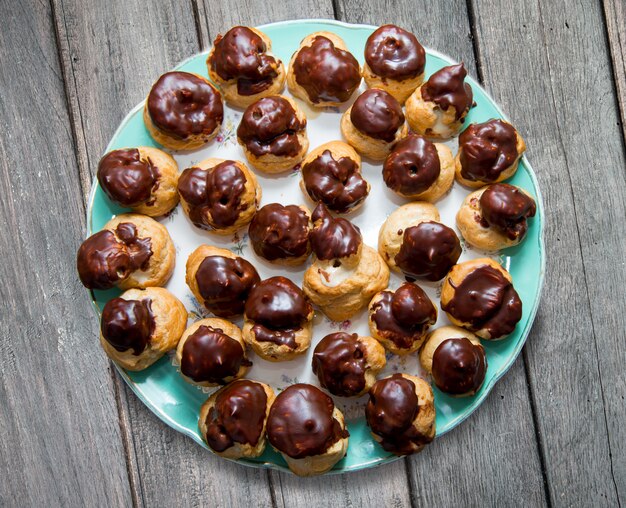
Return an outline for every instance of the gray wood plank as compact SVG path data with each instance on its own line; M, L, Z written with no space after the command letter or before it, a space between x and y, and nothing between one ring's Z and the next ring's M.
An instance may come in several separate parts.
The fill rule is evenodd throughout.
M129 109L143 99L153 81L162 73L199 50L192 3L151 1L86 2L79 0L54 0L62 61L76 138L83 189L86 197L99 159L108 141ZM247 469L216 458L189 439L159 421L116 376L120 390L121 426L128 444L130 478L135 490L136 503L147 505L186 505L245 506L253 499L260 506L271 506L271 494L266 473Z
M626 138L626 3L622 0L603 0L606 26L609 40L614 79L621 112L621 125L625 140Z
M483 405L468 421L408 461L414 504L422 506L482 505L480 506L517 505L530 501L531 506L545 503L545 493L531 405L523 363L521 358L499 383ZM477 75L466 2L427 2L395 1L391 12L388 6L367 0L350 0L338 2L340 16L350 22L377 24L389 21L394 22L414 31L422 43L465 62L471 74ZM480 471L489 471L489 475L481 475L479 484L474 480ZM435 489L433 485L446 486ZM416 11L424 14L416 17Z
M86 292L76 278L73 267L77 247L85 227L85 213L73 150L73 143L50 7L47 3L4 1L0 3L0 17L5 23L0 35L0 179L2 238L0 245L0 310L0 506L81 506L128 505L132 503L110 367L97 349L96 325Z
M626 438L621 422L624 418L625 373L623 369L624 319L624 205L626 194L624 178L624 154L600 4L569 1L520 4L502 1L475 0L476 35L486 83L526 136L529 154L539 176L546 206L547 279L538 321L526 352L551 501L559 505L615 505L624 499L624 449ZM512 58L510 48L520 48Z

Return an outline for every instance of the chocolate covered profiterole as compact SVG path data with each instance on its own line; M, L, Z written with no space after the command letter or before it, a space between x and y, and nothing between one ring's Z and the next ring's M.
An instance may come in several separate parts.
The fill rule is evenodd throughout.
M435 413L434 398L431 386L422 379L406 374L397 374L377 381L369 392L370 397L365 410L366 420L374 438L386 451L399 455L407 455L419 452L435 438Z
M376 376L386 363L384 348L372 337L360 336L343 332L336 332L325 336L316 346L313 354L312 367L313 373L317 376L321 386L334 395L346 397L360 396L367 392L376 381Z
M268 412L275 398L272 388L260 382L244 379L234 381L212 394L201 407L198 425L202 438L212 451L223 457L234 459L245 457L258 457L263 453L266 444L265 433Z
M380 27L369 36L366 42L364 54L365 62L363 69L363 76L369 88L380 88L391 94L402 104L423 81L426 59L425 50L413 34L395 25L388 24Z
M250 222L261 199L261 188L254 174L242 163L238 161L210 158L202 161L191 167L184 170L178 181L178 191L180 195L183 210L195 226L222 235L230 235Z
M199 75L180 71L173 71L162 75L152 87L145 103L143 116L146 127L155 141L167 148L175 150L190 150L198 148L206 144L216 136L222 123L224 112L220 93L207 79Z
M279 173L292 168L302 161L308 149L309 144L306 129L307 122L304 114L292 99L282 96L271 96L260 99L246 108L237 131L237 140L242 147L247 160L254 168L269 173Z
M119 296L108 301L103 308L100 324L100 343L108 357L125 369L133 371L140 371L155 363L168 351L176 347L187 323L187 312L183 304L171 293L163 288L152 287L144 290L138 289L129 289Z
M420 362L425 371L432 375L434 384L443 392L453 396L469 396L475 394L480 388L484 382L487 366L485 352L477 336L467 330L454 326L444 326L431 332L420 352Z
M382 160L389 154L393 144L406 136L408 131L401 105L392 95L385 91L377 88L370 88L362 93L348 110L342 115L341 124L341 131L347 142L361 154L374 160Z
M369 305L369 324L372 335L387 349L393 353L403 355L416 351L423 343L428 330L437 320L437 309L422 289L415 284L407 282L394 291L388 290L380 292L373 297Z
M253 285L260 281L260 277L252 264L228 250L206 245L201 245L190 254L186 266L186 282L197 300L211 312L219 317L228 318L243 314L245 302Z
M257 255L271 262L286 265L300 265L307 259L310 253L309 233L310 229L310 212L302 206L273 203L264 206L255 214L249 226L248 232L252 247Z
M97 173L98 182L107 196L114 202L135 212L154 217L163 215L171 211L178 203L177 183L179 175L177 162L168 154L158 149L150 147L138 147L113 150L104 155L99 162Z
M180 372L185 381L200 386L210 387L227 384L235 379L242 378L252 364L247 358L245 348L240 329L234 324L227 320L216 318L208 318L196 321L184 332L177 347L176 358L180 366Z
M440 199L448 193L454 183L455 165L453 154L445 144L433 143L421 136L415 135L409 135L394 145L392 150L385 160L383 167L383 178L387 187L400 196L415 200L434 202Z
M533 198L521 188L504 183L493 184L473 192L466 197L457 214L456 219L457 225L462 235L468 243L484 251L496 251L519 244L525 237L528 226L527 219L534 216L536 212L536 204Z
M513 286L510 274L496 262L489 258L481 258L461 263L453 268L444 280L441 292L441 307L447 314L450 320L454 324L468 329L483 339L496 339L503 338L513 332L522 315L522 302Z
M346 428L343 415L335 406L331 398L313 385L305 384L294 384L282 391L276 398L270 409L267 425L267 436L271 444L284 458L291 471L300 476L310 476L322 474L330 470L347 452L349 434Z
M287 77L288 88L293 95L316 107L333 106L338 106L349 100L360 84L361 78L360 68L358 62L351 53L347 51L345 43L339 36L329 32L316 32L305 37L302 41L299 48L292 57Z
M261 98L280 93L284 87L285 77L285 71L282 62L271 54L271 41L268 36L256 28L241 26L234 26L223 35L219 34L215 39L211 50L207 58L207 65L209 76L221 89L228 104L237 107L244 108Z
M307 350L310 344L312 333L312 327L313 309L300 288L287 278L279 275L256 283L250 292L245 305L245 310L243 332L244 339L260 357L270 361L280 361L289 360Z
M414 132L434 139L448 139L458 134L470 109L474 104L473 93L470 85L464 81L467 74L464 64L460 64L444 67L432 74L428 80L410 96L406 103L406 116L409 125Z
M338 213L347 213L355 211L364 201L370 190L370 185L361 175L361 159L357 152L349 145L340 141L333 141L320 146L308 154L302 163L301 176L301 188L311 200L322 203L329 209Z
M468 187L477 188L492 183L498 183L511 177L515 174L520 159L526 147L522 138L511 124L501 119L492 119L483 123L470 125L459 135L459 149L455 159L456 167L456 178L459 183Z

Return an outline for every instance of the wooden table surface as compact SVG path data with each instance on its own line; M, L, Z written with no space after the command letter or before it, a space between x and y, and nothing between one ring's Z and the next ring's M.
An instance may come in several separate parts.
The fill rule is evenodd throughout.
M280 2L245 0L0 0L0 182L1 206L0 427L0 506L312 506L442 506L489 505L618 506L626 501L626 319L625 136L626 104L626 3L622 0L586 1L428 0L303 0ZM86 200L99 157L125 113L142 99L154 79L181 60L207 47L214 36L236 24L254 25L293 18L331 18L358 23L394 22L414 31L423 43L462 61L502 106L524 136L545 199L547 267L545 289L535 324L522 355L473 417L417 455L377 469L305 480L286 474L247 468L216 458L157 419L124 385L96 341L98 324L74 267L76 251L85 234Z

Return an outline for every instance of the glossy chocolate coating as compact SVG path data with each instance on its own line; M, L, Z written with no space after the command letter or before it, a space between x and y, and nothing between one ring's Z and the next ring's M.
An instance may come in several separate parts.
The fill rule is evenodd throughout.
M293 157L297 155L302 147L298 139L298 133L306 128L306 120L301 121L297 118L295 109L287 100L279 96L271 96L259 100L249 106L245 111L237 131L238 138L252 154L258 157L268 154L276 156Z
M244 350L241 344L236 340L225 334L222 329L209 326L202 325L185 340L182 350L181 371L184 375L197 382L208 382L220 384L226 384L226 378L236 376L242 365L246 366L252 365L245 357Z
M375 323L379 335L392 342L399 348L408 349L412 347L415 341L422 338L427 328L435 323L437 318L437 312L432 302L420 287L412 283L405 283L394 292L386 291L382 292L380 299L373 305L371 319Z
M163 74L152 87L147 100L148 112L153 123L161 130L173 137L184 140L191 136L211 135L223 119L223 107L220 93L205 80L191 73L177 71Z
M270 261L287 258L298 258L307 254L309 247L309 236L310 228L308 216L300 206L292 205L285 206L275 203L264 206L255 214L249 226L249 237L254 250L260 256Z
M302 167L302 177L307 192L314 201L321 201L330 209L338 213L345 213L363 201L369 193L367 182L362 177L357 163L348 157L342 157L335 159L329 149L325 151L313 160Z
M159 175L158 169L154 166L149 158L141 159L139 151L135 148L114 150L104 155L98 164L97 178L103 190L112 201L126 207L133 207L145 203L150 204L152 194L159 185L158 179Z
M293 63L293 70L296 81L306 92L312 103L327 102L346 102L360 85L361 77L359 64L352 54L347 51L338 48L327 38L323 36L316 36L310 46L302 47L299 51Z
M253 285L261 280L253 265L241 257L231 258L220 256L207 256L200 264L195 276L199 291L207 309L216 315L225 318L234 316L243 313L245 301Z
M278 75L277 69L279 62L274 58L266 53L267 47L263 39L248 27L237 26L230 29L224 36L218 35L214 42L214 50L209 60L209 65L221 78L227 81L237 78L237 90L240 95L248 96L257 94L267 89Z
M358 341L358 334L350 334L343 332L338 332L327 335L319 342L314 351L312 363L313 373L317 375L321 386L325 388L334 395L348 397L357 395L365 388L366 354L366 347Z
M189 218L196 226L204 229L216 227L221 228L232 226L238 219L244 207L242 203L242 196L245 192L246 176L234 161L227 160L207 170L196 167L186 168L181 175L178 182L178 190L181 196L189 206ZM210 225L206 214L211 214L212 221Z
M511 125L499 119L493 119L483 123L470 125L459 137L459 145L461 169L461 175L467 180L473 181L492 182L496 181L504 171L510 167L516 160L518 156L517 147L517 133Z
M92 289L108 289L112 287L118 282L127 278L134 270L147 270L152 253L150 237L138 238L136 226L131 223L120 223L113 232L109 230L103 230L91 236L82 243L77 253L77 267L81 281L85 287Z
M440 174L441 168L439 156L435 144L418 135L410 135L397 143L385 161L383 167L383 178L388 188L405 195L416 195L428 190L437 180Z
M335 443L340 439L348 437L348 433L333 416L334 404L330 397L314 386L307 384L294 384L282 391L276 398L270 410L267 425L267 433L269 441L275 448L293 458L301 458L323 454Z
M367 40L365 48L365 60L372 71L383 79L388 78L398 81L416 77L424 71L426 58L424 49L413 34L395 25L383 25L371 34Z
M512 284L507 280L499 270L487 265L483 265L470 272L457 287L449 280L450 285L454 288L454 295L446 305L442 305L442 309L461 322L469 324L468 328L473 331L484 330L488 331L492 339L511 334L522 315L522 303Z
M404 232L403 241L400 250L395 258L395 262L407 278L422 278L432 281L437 281L444 277L458 260L462 251L459 239L453 230L443 224L431 220L408 228Z
M127 300L120 298L115 298L108 301L103 310L101 318L101 333L105 340L118 351L123 352L132 349L135 356L142 353L148 345L155 329L155 320L152 312L150 299L136 300Z
M485 354L482 346L473 344L469 339L464 338L451 338L444 341L437 347L433 355L432 374L435 385L443 392L454 395L459 395L476 392L483 383L487 367Z
M261 384L247 380L238 380L231 383L217 395L214 406L209 410L206 420L206 439L209 446L217 452L222 452L237 443L256 446L262 436L267 409L267 393Z
M366 420L373 433L382 438L381 445L385 450L398 455L413 453L412 445L424 445L432 441L431 437L422 435L412 425L419 411L418 398L415 392L415 384L410 380L405 378L400 374L395 374L390 377L377 381L369 393L370 399L366 407Z
M388 142L392 142L395 138L397 131L403 126L405 119L401 106L395 98L390 94L383 90L371 88L363 92L356 100L351 108L350 117L352 123L357 130L370 137Z
M346 219L340 218L333 218L326 207L320 203L315 209L312 215L314 226L310 234L310 238L312 249L319 260L328 260L348 257L357 254L362 243L362 237L359 228Z
M489 186L482 194L480 198L480 205L482 218L490 225L502 231L509 239L513 240L525 237L527 229L527 218L535 216L536 210L536 205L533 199L516 187L505 183L498 183Z
M473 101L473 93L470 85L464 82L467 72L463 64L460 64L444 67L433 74L420 89L424 100L433 102L439 106L442 110L447 111L451 105L455 110L455 119L460 120L463 115L472 107Z

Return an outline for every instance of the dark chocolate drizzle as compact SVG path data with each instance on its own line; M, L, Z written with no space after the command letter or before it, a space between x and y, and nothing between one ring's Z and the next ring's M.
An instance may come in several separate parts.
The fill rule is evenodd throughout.
M295 459L323 454L335 443L341 439L349 436L347 429L343 428L338 420L333 417L334 403L330 397L314 386L307 384L294 384L282 391L276 398L270 410L267 425L267 433L270 443L281 452Z
M346 102L360 85L361 77L359 64L352 54L347 51L337 48L327 37L317 35L313 40L310 46L300 48L293 63L293 70L296 81L306 92L312 103L327 102Z
M462 251L459 239L452 229L438 222L428 221L405 229L403 240L400 250L395 258L395 262L407 278L422 278L432 281L437 281L444 277L458 260Z
M309 218L302 208L293 204L285 206L275 203L264 206L255 214L249 226L249 237L253 248L258 255L270 261L287 258L297 258L307 254L309 247L309 235L310 229Z
M432 374L435 385L443 392L454 395L459 395L476 392L484 381L487 365L484 350L481 345L475 345L466 338L450 338L443 341L436 349L433 355Z
M399 81L415 77L421 74L424 70L426 59L424 49L413 34L395 25L383 25L371 34L367 40L365 48L365 60L372 71L383 79L388 78Z
M312 249L319 260L328 260L347 257L357 254L362 243L362 236L358 227L354 225L348 220L341 218L333 218L326 207L320 203L314 210L312 217L314 226L310 234L310 238Z
M401 106L393 96L384 90L372 88L363 92L356 100L351 108L350 117L352 123L357 130L366 135L372 138L382 140L387 142L391 142L395 139L397 131L404 125L405 118Z
M420 89L424 100L433 102L439 106L442 110L447 111L451 105L455 110L455 120L460 120L463 115L467 113L472 106L473 102L473 93L470 85L464 82L467 72L463 64L460 64L444 67L433 74Z
M392 151L386 159L383 166L383 178L388 188L405 195L417 195L429 189L439 178L441 168L439 156L435 144L418 135L410 135L396 143Z
M149 344L155 328L155 320L152 310L150 298L139 300L126 300L122 298L113 298L105 304L101 318L101 332L103 337L112 347L121 352L133 349L133 355L137 356L141 354Z
M489 225L503 232L509 239L514 240L523 238L527 231L527 218L535 216L536 210L536 205L533 199L516 187L505 183L498 183L489 186L481 195L480 200L481 216Z
M366 354L366 348L359 342L357 334L350 334L343 332L338 332L327 335L319 342L314 351L312 363L313 373L317 375L321 386L325 388L334 395L348 397L357 395L365 388Z
M302 176L307 192L314 201L321 201L330 209L338 213L345 213L363 201L368 195L368 184L362 177L357 163L347 156L335 159L329 149L325 151L313 160L302 167Z
M153 86L148 97L147 104L148 112L153 123L161 130L173 137L184 140L191 136L203 135L209 137L223 120L223 108L221 94L205 80L191 73L175 71L163 74Z
M231 447L236 443L245 444L256 446L262 436L267 410L267 395L264 388L261 384L247 380L237 380L226 386L216 397L214 406L209 410L206 419L206 439L209 446L217 452L222 452Z
M135 148L114 150L104 155L98 164L97 177L103 190L112 201L126 207L134 207L144 203L153 204L152 194L158 187L159 170L154 166L149 158L141 159L139 150Z

